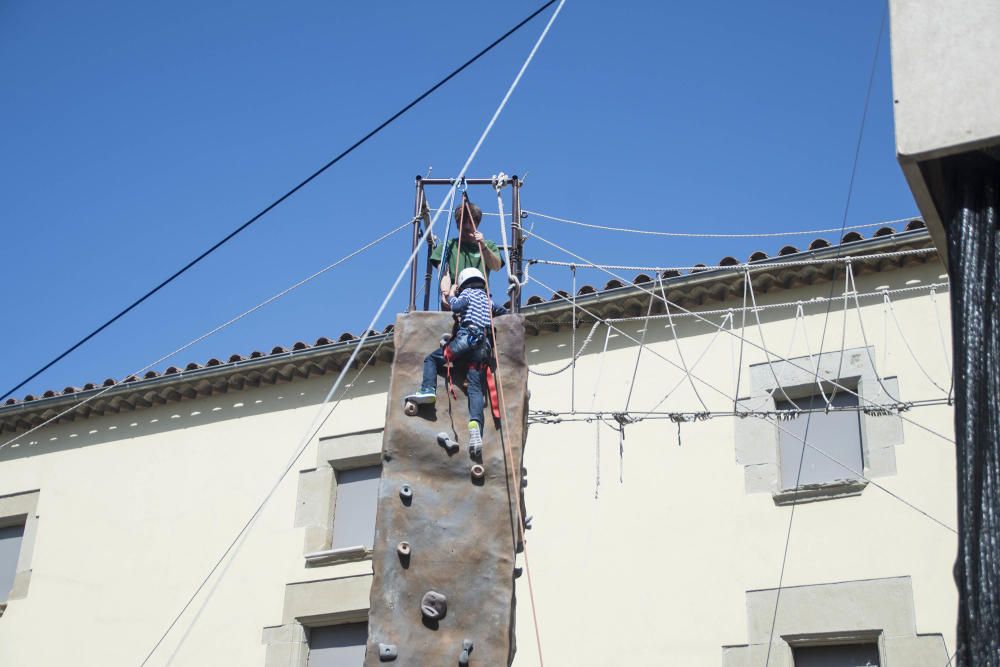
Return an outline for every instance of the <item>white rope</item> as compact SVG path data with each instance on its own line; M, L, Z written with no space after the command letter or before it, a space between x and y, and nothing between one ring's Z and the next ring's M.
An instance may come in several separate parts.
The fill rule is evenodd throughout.
M603 373L604 365L612 327L608 326L594 387L591 404L591 410L594 409ZM595 447L595 499L597 499L599 494L600 478L600 423L597 424Z
M441 212L437 211L408 257L371 320L333 384L320 405L320 409L302 440L292 463L284 470L271 490L264 498L257 512L265 505L278 487L287 472L312 440L337 406L327 409L327 405L338 390L348 369L353 365L362 347L376 325L405 276L436 224ZM463 180L469 168L516 88L527 68L562 8L566 0L561 0L527 57L464 163L457 177L459 183ZM157 642L142 664L146 664L161 642ZM457 181L449 189L449 197L457 186ZM442 208L446 200L447 196L441 203Z
M535 234L534 237L558 250L571 256L590 267L599 268L587 259L555 243ZM829 384L858 397L860 401L872 404L877 408L883 408L887 407L862 396L835 381L827 380ZM901 415L902 419L954 445L954 440L932 429ZM698 313L691 311L671 302L671 304L685 313L689 313L696 318L718 328L718 326ZM801 370L812 373L819 382L818 374L788 359L780 358L779 359ZM607 274L619 280L623 280L622 277L606 269L601 269ZM640 285L634 285L635 289L650 294L654 293ZM752 346L762 350L762 348L743 336L741 337ZM536 278L536 282L545 287L543 283ZM657 297L666 302L666 297ZM562 295L557 293L560 298L565 299ZM727 332L734 336L734 332Z
M921 362L919 357L914 351L908 340L908 338L904 333L896 314L895 309L888 292L883 293L883 302L885 310L888 312L899 334L904 346L907 350L920 371L933 385L943 392L947 396L951 392L937 383Z
M933 291L942 288L948 289L949 284L945 282L910 286L888 290L878 290L856 295L861 299L881 297L886 294L903 294L911 292L927 290ZM827 303L830 299L823 297L816 297L806 300L789 301L755 306L757 311L763 311L787 308L800 305L805 306ZM679 318L697 316L720 315L729 312L741 312L746 313L754 308L745 306L741 307L698 311L682 313L674 313L673 318ZM645 318L645 316L628 316L630 317L608 318L610 322L622 322L637 321ZM651 315L649 319L664 319L666 314ZM842 297L838 297L834 300L838 300Z
M439 261L436 273L437 281L435 291L439 293L442 276L442 272L446 270L450 273L450 270L446 265L445 259L450 264L450 257L445 257L448 247L451 227L450 222L445 225L445 230L442 248L441 261ZM449 219L454 205L454 201L457 190L452 188L449 193L447 209L434 209L435 213L439 213L443 210L449 210ZM456 247L456 252L460 254L460 247L461 239L458 239L458 243ZM441 299L440 294L438 295L439 309ZM458 260L456 256L456 268L458 265Z
M918 217L903 218L879 222L834 228L813 230L800 230L783 232L761 233L693 233L656 231L592 224L549 215L534 211L525 210L524 212L547 220L598 230L654 236L680 238L770 238L801 235L812 235L828 233L838 233L844 230L852 230L886 226L918 220L922 220Z
M639 347L637 348L635 362L632 377L623 410L623 412L627 413L630 405L637 378L641 357L642 351L645 345L645 341L649 327L649 316L651 315L653 306L655 299L650 297L647 309L646 317L642 331L641 341Z
M806 441L803 437L784 428L780 421L768 416L763 417L772 421L775 427L780 431L809 448L870 484L952 532L957 533L954 528L926 512L889 489L864 475L862 471L855 470L846 464ZM693 375L692 377L727 399L738 403L739 399L700 377ZM600 320L609 327L609 331L613 329L626 338L638 344L638 340L620 328L605 320ZM650 353L676 368L681 368L678 364L660 354L651 348L647 348ZM595 319L600 319L597 314L580 305L580 309ZM917 423L912 423L933 433L933 431ZM547 289L551 289L539 281L536 281ZM568 300L565 296L559 295L561 299Z
M572 277L572 288L573 292L572 307L572 318L571 341L574 358L572 362L571 381L571 410L575 410L575 389L576 367L576 332L578 324L576 310L576 272L575 267L571 269Z
M501 219L500 223L501 237L505 259L506 270L508 277L508 281L515 280L512 272L508 241L506 231L506 219L504 212L502 194L502 189L508 184L508 177L502 172L498 175L493 177L494 186L497 196L498 214Z
M665 420L690 422L722 418L748 418L752 417L764 419L774 417L786 421L793 417L814 413L840 412L849 413L865 413L865 408L853 405L832 406L828 411L826 407L794 409L761 409L747 410L734 414L728 410L715 410L706 412L697 410L678 410L645 412L635 415L631 413L617 413L607 410L579 411L573 412L542 409L533 409L529 411L529 422L533 424L550 424L574 422L589 422L609 414L618 414L631 424L644 421ZM907 402L899 405L899 411L908 411L924 407L934 407L947 405L947 398L938 397Z
M611 270L623 270L650 273L680 272L685 271L691 273L705 273L719 271L756 271L795 266L809 266L818 264L843 263L852 260L877 260L905 256L937 253L937 248L919 248L888 252L803 260L773 261L766 259L750 263L741 263L724 266L683 266L663 267L588 263L579 268L590 268L604 271ZM543 259L529 259L528 263L556 266L573 266L578 264L563 261ZM524 232L526 234L543 241L536 233ZM619 277L626 284L630 283L624 279Z
M788 396L783 383L778 377L773 365L770 352L766 342L760 317L756 302L755 294L749 272L745 276L745 282L748 286L752 309L756 322L761 344L761 348L764 352L768 367L777 388L781 392L784 397L786 402L790 403L795 409L799 409L798 404Z
M949 404L952 397L952 393L954 389L954 375L952 362L945 336L940 309L937 304L936 291L932 289L930 295L935 313L935 317L940 340L942 345L943 354L948 371L949 379L949 388L948 390Z
M798 303L796 311L796 318L801 324L805 343L806 355L809 361L810 368L813 368L813 375L817 378L816 385L820 395L823 399L826 411L833 409L830 399L827 396L822 382L818 380L820 360L818 356L814 358L808 335L808 330L805 323L804 307ZM792 358L789 353L788 358Z
M690 383L691 387L703 409L707 411L708 407L698 391L691 377L692 377L685 359L683 353L677 332L677 328L673 319L669 302L663 295L661 297L665 305L668 322L668 326L671 332L683 370ZM640 342L640 350L642 345Z
M744 346L746 331L746 316L748 305L748 295L749 281L744 278L743 285L743 297L741 310L741 330L739 336L739 359L736 371L736 378L734 388L734 395L738 397L740 392L742 373L742 367L744 352ZM733 406L733 413L736 414L737 410L737 402L734 397ZM730 334L733 335L734 322L730 323Z
M127 378L141 375L155 366L165 362L180 353L283 297L302 286L389 238L414 223L408 221L367 244L308 276L212 329L200 335L181 346L127 375L120 381L103 389L53 416L39 424L1 444L1 449L46 426L113 390L121 388ZM173 377L180 378L186 374L184 370Z
M540 371L534 370L529 366L528 370L531 374L542 377L548 377L557 375L573 367L578 359L583 353L587 346L590 342L596 329L600 322L594 322L591 330L578 351L574 353L570 361L566 364L558 369L553 371Z
M850 280L851 288L850 292L854 298L855 309L857 314L859 328L862 335L862 340L869 362L876 377L878 383L884 394L897 403L900 402L900 398L892 394L884 383L882 374L879 372L874 359L864 325L862 316L860 303L857 297L857 287L853 270L853 265L849 262L846 266L846 270Z
M667 401L676 390L678 388L687 381L687 377L681 377L671 388L650 410L645 413L643 417L647 416L655 412L663 403ZM715 332L709 342L701 353L691 366L690 371L692 375L700 363L712 347L722 331L722 328L718 328ZM727 319L729 320L732 327L733 313L727 313L723 320L722 325L724 326Z

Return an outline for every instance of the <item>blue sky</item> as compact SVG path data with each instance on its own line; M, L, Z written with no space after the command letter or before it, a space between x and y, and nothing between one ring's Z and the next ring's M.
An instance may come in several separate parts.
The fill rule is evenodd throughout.
M157 6L128 2L0 3L0 219L5 235L2 390L8 388L247 219L540 4L517 0L500 5L476 0L464 3L178 2ZM522 200L525 208L589 222L675 231L760 232L840 227L873 47L883 9L879 3L719 2L682 3L569 1L470 173L529 173ZM413 177L433 166L434 177L456 173L544 24L543 16L214 255L17 394L124 376L407 220L413 211ZM366 325L409 251L408 235L402 234L158 367L359 331ZM888 34L882 43L848 225L917 214L894 156ZM675 240L603 234L538 220L537 231L592 259L610 263L668 265L718 261L809 239ZM538 275L554 286L569 288L569 273L554 269ZM565 259L536 241L525 250L529 257ZM486 190L470 193L487 210L495 210L495 198ZM603 283L607 277L592 273L580 279ZM495 219L483 231L498 239ZM406 303L401 291L389 313Z

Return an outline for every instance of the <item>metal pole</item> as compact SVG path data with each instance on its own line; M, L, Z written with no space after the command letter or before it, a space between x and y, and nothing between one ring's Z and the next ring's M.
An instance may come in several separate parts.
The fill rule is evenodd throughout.
M520 187L521 183L516 175L511 177L512 191L512 221L511 226L513 247L511 253L511 260L514 265L512 269L519 284L523 282L523 240L521 222ZM511 303L513 312L519 312L521 307L521 290L517 289ZM506 224L504 220L500 224Z
M419 218L421 211L422 183L422 178L418 175L415 180L416 191L411 246L411 253L415 250L420 239ZM418 262L415 255L411 264L410 291L407 313L416 310L416 295Z
M427 312L430 308L431 285L433 273L431 259L434 248L435 239L432 232L427 239L427 251L425 263L426 270L424 280L424 291L423 310ZM430 227L430 220L429 209L426 202L426 198L422 182L419 188L419 194L421 214L420 214L424 224Z

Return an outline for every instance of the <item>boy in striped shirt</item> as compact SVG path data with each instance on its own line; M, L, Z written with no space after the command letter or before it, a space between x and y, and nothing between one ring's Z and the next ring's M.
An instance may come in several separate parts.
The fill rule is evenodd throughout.
M508 310L495 304L485 290L486 282L482 272L475 268L466 268L460 274L456 285L451 288L448 303L459 323L456 333L446 345L434 351L425 358L422 385L418 392L407 397L409 401L418 404L433 404L436 400L437 376L446 365L445 350L447 346L449 359L454 364L469 364L468 374L469 454L476 459L482 454L482 429L484 422L484 405L482 364L490 362L491 346L488 333L491 329L491 316L506 314Z

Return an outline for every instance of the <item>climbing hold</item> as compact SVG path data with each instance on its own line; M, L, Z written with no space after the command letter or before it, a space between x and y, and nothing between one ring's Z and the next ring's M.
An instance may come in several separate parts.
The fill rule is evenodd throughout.
M426 619L433 621L437 621L443 619L447 612L447 600L444 595L435 591L428 591L423 597L421 601L421 612Z
M400 541L397 546L397 552L401 558L406 558L410 556L411 550L411 546L409 542L405 541Z
M391 644L379 643L378 646L379 661L384 662L394 661L398 655L398 651L396 645Z
M444 432L440 432L437 436L437 441L440 446L444 447L449 454L455 454L459 449L459 444L450 438L448 434Z
M484 479L485 475L485 469L483 465L479 464L474 464L471 468L471 473L472 479L476 481L480 481Z
M528 481L527 477L522 477L521 480L521 484L522 488L526 488L528 485Z
M418 415L419 406L415 403L411 401L404 401L404 414L411 417Z
M464 666L469 665L470 655L473 649L473 643L471 639L464 639L462 643L462 650L459 659L459 665Z
M523 521L525 529L528 530L532 529L532 525L533 517L532 515L528 515Z
M403 503L408 505L412 500L413 495L413 491L410 485L405 485L400 487L399 494L400 498Z
M523 569L520 567L515 567L514 570L514 578L516 579L521 577L523 573Z

